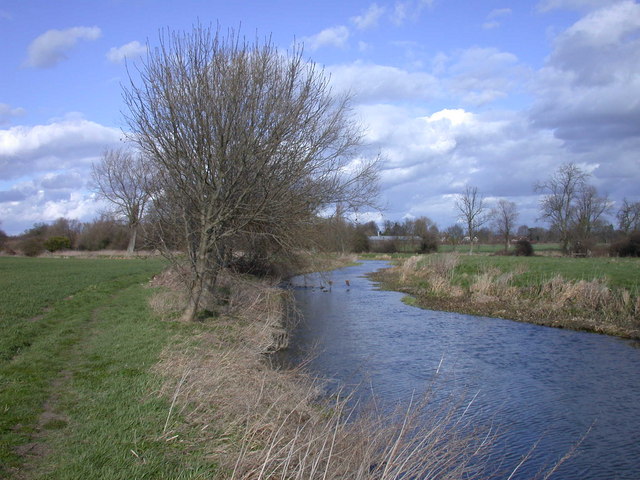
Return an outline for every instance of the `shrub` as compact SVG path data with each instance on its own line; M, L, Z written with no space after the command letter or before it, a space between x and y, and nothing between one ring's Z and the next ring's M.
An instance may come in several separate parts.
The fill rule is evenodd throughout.
M37 256L43 253L45 249L42 240L36 237L29 237L20 242L20 249L24 255L31 257Z
M370 244L369 239L366 232L362 230L356 230L354 233L352 243L352 249L354 253L361 253L370 251Z
M65 249L71 249L71 242L69 238L65 236L55 236L49 238L45 241L43 245L48 251L53 252Z
M529 240L525 239L521 239L516 242L514 251L514 255L519 256L532 256L534 253L533 247Z
M437 252L438 248L438 240L436 236L429 234L431 235L426 235L422 237L420 242L419 253L428 253Z
M640 257L640 231L634 231L625 239L621 241L615 243L611 245L610 250L610 256L629 257Z

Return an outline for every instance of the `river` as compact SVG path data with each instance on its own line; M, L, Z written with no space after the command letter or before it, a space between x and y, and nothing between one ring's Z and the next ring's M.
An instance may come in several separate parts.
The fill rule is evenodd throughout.
M293 333L287 360L296 362L313 351L309 367L312 372L329 380L329 389L345 387L355 389L359 398L370 396L373 391L378 400L388 405L394 405L424 391L433 383L441 398L451 398L451 394L474 398L471 407L477 421L495 424L501 433L496 449L507 468L512 468L536 445L529 459L513 478L531 478L544 466L555 462L583 438L575 454L553 474L552 479L602 479L640 479L640 350L637 343L607 336L562 330L499 319L420 309L402 303L403 294L381 290L364 275L389 265L381 261L366 261L359 265L327 273L295 277L291 283L302 319Z

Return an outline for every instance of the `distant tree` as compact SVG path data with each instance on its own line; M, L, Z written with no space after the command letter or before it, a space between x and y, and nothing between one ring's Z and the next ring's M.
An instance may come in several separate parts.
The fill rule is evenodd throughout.
M595 230L603 228L603 216L610 212L612 205L607 197L598 195L596 188L591 185L584 185L579 191L576 197L573 222L575 231L574 238L582 242L586 242L590 241Z
M445 233L447 240L447 242L455 248L455 246L459 245L462 241L464 237L464 231L460 225L455 224L445 229Z
M50 252L54 252L65 249L71 249L71 241L68 237L64 236L52 236L48 238L43 242L44 248Z
M458 218L463 222L466 227L466 232L470 240L470 253L473 251L473 240L481 226L487 222L488 218L485 213L484 199L478 192L477 187L466 186L465 191L461 194L459 194L455 203L455 207L458 212Z
M640 202L631 203L625 197L621 206L616 215L620 230L626 234L627 234L633 231L640 231Z
M530 240L531 240L531 229L527 226L529 225L521 225L517 228L516 232L516 235L521 238L526 238Z
M378 235L379 230L378 226L375 221L370 221L364 224L356 226L358 230L363 232L368 236L374 236Z
M70 242L70 246L64 248L76 248L78 238L82 230L82 223L75 219L69 219L62 217L60 217L49 226L47 234L49 237L53 236L64 237L68 238Z
M152 173L148 162L144 161L142 156L122 149L108 149L103 155L99 162L93 164L92 175L95 190L98 195L112 204L114 208L113 213L126 219L130 234L127 252L132 255L135 248L139 225L150 197L149 191L152 180Z
M129 230L127 226L117 219L112 216L103 213L99 218L91 222L83 224L82 229L77 241L77 248L81 250L97 251L106 249L121 250L127 247L129 240Z
M535 184L535 190L544 194L540 203L541 219L546 219L559 234L563 252L568 253L574 221L576 209L576 202L585 186L589 175L573 163L563 164L548 180Z
M519 215L515 203L504 199L500 199L495 207L491 210L490 215L493 226L496 232L502 239L504 243L504 247L505 251L508 250L511 238L514 232L516 222ZM528 227L527 229L527 237L528 235Z
M4 250L5 247L9 238L5 231L1 229L0 230L0 251Z

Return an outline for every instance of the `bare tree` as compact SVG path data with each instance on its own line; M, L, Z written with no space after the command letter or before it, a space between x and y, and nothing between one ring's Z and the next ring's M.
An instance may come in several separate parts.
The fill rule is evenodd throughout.
M135 249L139 226L149 199L149 191L148 186L151 180L151 171L148 164L143 160L142 156L123 149L110 149L105 151L99 162L92 165L91 174L95 190L98 195L112 204L114 208L113 212L116 216L124 217L129 228L129 244L126 252L131 255Z
M631 203L625 198L620 208L617 213L616 217L619 223L619 227L626 235L632 231L640 230L640 202Z
M159 232L178 232L186 249L190 273L189 300L183 319L193 319L199 310L208 309L215 296L216 279L220 270L231 257L231 252L239 238L263 239L263 243L290 252L307 238L304 234L316 220L319 213L333 204L350 210L368 204L377 192L377 162L353 158L362 137L350 114L349 98L334 98L324 72L302 58L302 49L295 47L289 54L282 54L269 40L248 42L232 31L226 35L206 27L197 26L189 33L162 32L160 36L160 46L151 51L139 67L140 85L133 81L123 94L129 111L127 119L132 139L155 167L156 177L153 199L153 209Z
M478 192L477 187L466 186L464 193L458 195L455 206L459 213L458 218L463 221L466 227L467 234L470 240L470 254L473 249L474 238L480 227L486 223L488 219L485 213L485 207L483 198Z
M148 164L144 162L142 156L123 149L107 149L103 155L100 161L92 165L92 179L95 190L98 195L109 202L114 206L113 214L125 218L128 226L130 235L127 250L128 254L133 254L135 247L139 225L150 197L148 185L151 180L151 172Z
M576 200L574 214L574 227L576 239L583 241L588 241L592 236L594 228L599 225L602 221L603 216L610 212L612 205L607 196L599 196L596 189L593 185L585 185L578 193Z
M535 191L545 193L540 203L541 219L546 219L559 233L563 251L568 253L568 248L571 237L571 232L575 215L576 201L580 193L585 187L588 174L573 163L563 164L547 181L535 184Z
M494 227L497 233L504 239L505 251L508 250L511 235L513 234L519 214L518 213L516 203L504 199L500 199L496 207L491 210L490 215Z

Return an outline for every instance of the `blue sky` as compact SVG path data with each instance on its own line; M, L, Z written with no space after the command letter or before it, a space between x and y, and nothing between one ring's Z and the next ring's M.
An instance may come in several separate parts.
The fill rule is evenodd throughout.
M382 214L372 212L361 219L399 219L427 215L444 228L456 222L454 198L467 184L477 186L489 205L501 197L518 203L521 223L535 225L539 198L533 191L533 184L548 177L561 163L573 161L592 174L591 182L619 205L622 198L640 201L640 5L632 0L499 0L289 1L266 2L113 0L54 1L1 0L0 13L0 229L17 235L35 222L49 222L61 216L90 221L102 207L88 188L90 166L107 147L118 145L123 135L121 84L127 81L126 63L133 65L145 54L147 44L156 46L159 29L189 30L195 22L219 24L223 28L240 28L248 36L269 36L284 50L295 40L304 43L306 56L324 67L336 92L348 90L354 95L354 113L365 129L364 157L382 153Z

